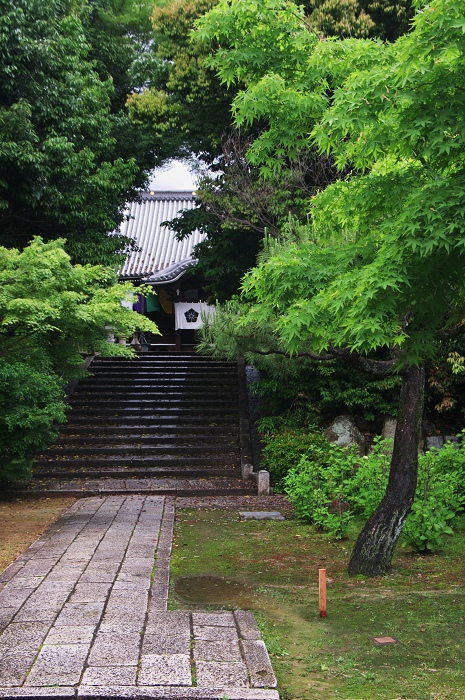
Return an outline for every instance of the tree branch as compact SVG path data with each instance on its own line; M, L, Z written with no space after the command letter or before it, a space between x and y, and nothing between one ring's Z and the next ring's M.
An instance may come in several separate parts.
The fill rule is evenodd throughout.
M398 361L398 356L392 358L388 360L377 360L368 358L348 349L329 348L332 356L343 360L355 368L365 373L383 376L390 373L394 368Z
M292 353L292 357L309 357L316 360L323 361L329 361L334 359L334 356L330 354L328 355L321 355L308 351L304 352L298 352ZM250 351L256 354L263 355L268 355L275 354L290 358L291 354L287 352L275 349L266 351L258 350L255 349Z
M292 357L309 357L314 360L327 362L336 359L341 359L356 369L365 373L384 376L392 372L398 361L398 355L388 360L377 360L365 357L347 349L329 348L328 354L319 354L309 351L298 352L292 353ZM276 349L266 350L268 351L254 349L249 351L259 355L268 355L275 354L290 358L291 354L288 352Z

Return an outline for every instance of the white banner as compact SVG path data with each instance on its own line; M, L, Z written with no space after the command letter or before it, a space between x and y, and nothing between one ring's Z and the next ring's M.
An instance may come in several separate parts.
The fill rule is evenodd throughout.
M215 307L202 303L191 303L177 302L175 305L175 330L186 329L199 329L203 324L202 315L211 318L215 315Z

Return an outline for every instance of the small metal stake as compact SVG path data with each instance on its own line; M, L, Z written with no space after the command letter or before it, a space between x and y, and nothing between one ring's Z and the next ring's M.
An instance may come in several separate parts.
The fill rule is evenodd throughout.
M319 597L320 617L326 617L326 569L319 569Z

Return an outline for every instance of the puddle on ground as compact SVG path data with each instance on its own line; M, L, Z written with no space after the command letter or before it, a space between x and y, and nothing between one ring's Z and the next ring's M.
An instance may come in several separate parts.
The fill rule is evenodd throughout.
M254 603L254 588L246 585L227 577L223 578L210 576L194 576L179 578L175 584L175 595L182 602L188 605L201 606L213 606L246 609L253 607Z

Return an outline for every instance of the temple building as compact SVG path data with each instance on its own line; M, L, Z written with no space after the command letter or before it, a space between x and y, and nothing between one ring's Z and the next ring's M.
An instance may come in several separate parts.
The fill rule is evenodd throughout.
M119 279L150 285L153 291L147 298L140 297L133 309L151 318L162 332L162 336L153 336L148 340L151 346L156 345L158 349L177 350L193 346L195 342L195 329L199 327L205 314L211 314L214 310L206 305L206 296L203 291L201 277L195 274L195 267L198 261L195 257L194 247L205 238L205 234L195 231L186 239L178 242L173 231L161 224L181 215L183 211L195 208L195 201L192 192L144 192L140 201L128 204L128 218L119 226L119 232L135 241L139 250L130 253L119 274Z

